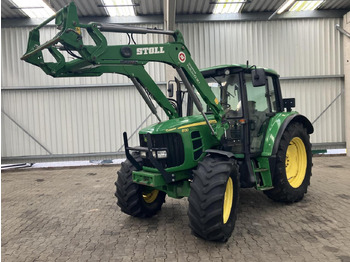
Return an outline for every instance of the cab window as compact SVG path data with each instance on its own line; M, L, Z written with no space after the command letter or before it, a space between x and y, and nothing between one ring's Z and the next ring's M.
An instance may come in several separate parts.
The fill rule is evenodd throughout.
M231 74L227 75L212 77L207 77L206 80L209 86L216 97L219 101L224 110L227 114L227 117L242 117L241 96L239 85L239 74ZM196 93L202 104L205 109L206 107L206 113L210 113L210 109L206 104L197 91ZM195 106L194 106L193 110L193 114L201 114Z
M268 114L271 110L270 97L270 91L268 87L268 84L263 86L254 87L252 83L251 75L246 73L245 77L245 81L247 93L247 103L249 124L250 138L250 152L255 153L260 152L262 147L263 142L266 128L267 128L268 120L269 119Z

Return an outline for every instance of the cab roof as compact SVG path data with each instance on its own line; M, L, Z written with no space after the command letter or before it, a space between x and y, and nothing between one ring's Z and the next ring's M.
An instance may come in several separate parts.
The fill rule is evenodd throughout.
M247 64L232 64L230 65L223 65L215 66L201 69L199 70L203 73L212 70L222 69L229 68L238 68L245 69L253 67L256 67L253 65L248 65L247 67ZM259 67L258 66L255 68L260 68L265 70L266 73L274 75L278 77L279 77L279 75L275 70L267 68Z

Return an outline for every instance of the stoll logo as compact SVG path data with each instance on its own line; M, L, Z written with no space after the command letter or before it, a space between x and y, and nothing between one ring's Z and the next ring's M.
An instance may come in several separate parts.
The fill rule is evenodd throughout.
M137 55L141 55L154 54L161 54L166 52L164 51L163 47L146 47L144 48L138 48L136 49Z
M181 63L184 63L186 60L186 56L184 52L180 52L179 51L178 58Z

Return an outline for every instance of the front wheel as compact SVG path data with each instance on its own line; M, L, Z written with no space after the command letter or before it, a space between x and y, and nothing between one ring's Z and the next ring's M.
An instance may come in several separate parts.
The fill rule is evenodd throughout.
M276 167L273 176L273 184L274 188L264 192L268 197L275 201L290 203L300 201L304 196L310 183L312 163L312 158L311 145L309 140L309 136L305 127L300 123L296 122L289 125L282 136L276 157Z
M132 171L135 171L136 169L129 160L125 160L127 161L123 162L121 168L118 172L118 178L115 183L116 187L116 191L115 195L118 200L117 205L121 208L122 212L135 217L150 217L156 214L160 210L162 205L165 201L166 194L163 192L150 187L145 186L134 183L132 179ZM137 155L134 155L135 159L140 163L142 162L141 158Z
M189 206L188 213L190 224L189 224L193 234L207 240L226 242L232 233L234 228L237 215L239 196L239 178L238 167L236 161L219 156L208 156L198 163L198 168L194 172L194 176L189 197L188 196Z

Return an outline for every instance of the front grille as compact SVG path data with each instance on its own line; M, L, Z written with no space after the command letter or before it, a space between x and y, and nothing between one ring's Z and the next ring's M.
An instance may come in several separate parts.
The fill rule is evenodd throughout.
M157 134L151 135L152 144L152 148L167 148L168 152L168 157L165 159L159 159L158 161L162 164L163 168L168 168L178 166L184 163L184 146L182 140L181 135L176 133L170 133L168 134ZM146 135L140 134L140 145L143 147L147 147ZM148 159L143 159L143 165L149 167L154 167Z
M194 160L198 160L201 155L202 155L203 151L202 146L203 146L199 131L195 131L191 133L192 142L193 146L194 154L193 152Z

